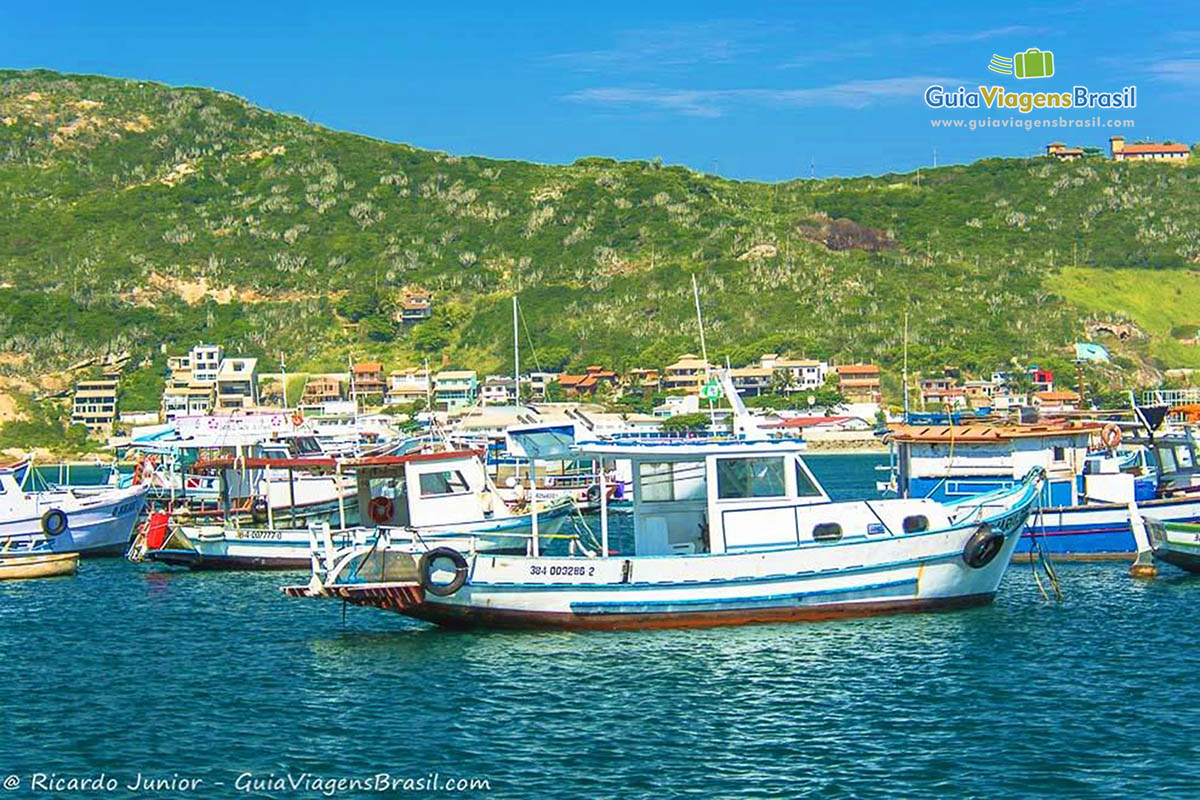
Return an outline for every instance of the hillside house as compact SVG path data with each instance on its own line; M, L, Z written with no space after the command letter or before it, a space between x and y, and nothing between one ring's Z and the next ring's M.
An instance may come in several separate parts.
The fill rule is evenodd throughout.
M342 379L338 375L325 374L310 376L306 382L301 396L301 405L308 406L318 406L327 403L340 401L344 399L344 388Z
M83 424L93 433L111 434L117 415L117 380L107 377L102 379L78 381L73 398L71 424Z
M478 386L477 373L472 370L444 370L437 373L434 379L434 403L438 408L448 411L466 406L473 405L476 399Z
M486 377L480 386L480 398L483 405L488 406L516 405L517 401L517 384L513 376L493 375Z
M363 362L352 366L351 370L352 392L355 397L365 402L378 404L382 402L388 387L384 379L383 365L378 362Z
M774 369L762 367L744 367L730 370L730 377L733 387L742 395L757 396L771 391L775 373Z
M618 377L614 371L608 370L600 365L590 365L582 375L560 374L558 380L559 385L567 395L572 397L586 395L595 396L600 389L606 387L611 389L617 385Z
M1126 144L1123 136L1112 136L1110 140L1110 152L1113 161L1145 161L1162 162L1180 165L1186 164L1190 157L1190 147L1184 144L1168 143L1148 143Z
M796 359L782 358L776 354L764 354L760 359L760 368L782 373L787 376L784 391L789 392L805 391L820 388L824 385L829 371L829 365L825 362L809 359Z
M384 402L390 405L399 405L411 403L418 400L425 401L430 393L429 371L421 367L410 367L403 370L391 372L388 377L388 387Z
M216 374L215 387L216 400L212 411L218 413L230 413L235 411L253 409L258 403L258 393L257 358L224 358Z
M835 366L838 382L838 388L848 403L881 404L882 400L879 366L872 364L855 364Z
M1039 410L1039 416L1049 416L1078 409L1081 401L1080 397L1076 392L1068 390L1061 390L1057 391L1039 391L1032 394L1032 405Z
M432 314L432 299L429 293L421 291L411 291L406 294L401 305L401 323L415 323L429 319Z
M661 380L661 386L664 391L682 390L691 393L698 393L713 367L702 359L692 354L684 354L675 362L664 369Z
M1052 142L1046 146L1046 155L1052 157L1065 161L1071 161L1079 159L1083 157L1084 153L1083 148L1069 147L1063 142Z

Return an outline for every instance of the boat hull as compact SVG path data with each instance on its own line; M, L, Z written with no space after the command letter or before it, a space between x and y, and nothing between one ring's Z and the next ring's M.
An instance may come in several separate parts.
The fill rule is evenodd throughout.
M1092 505L1045 509L1031 516L1017 551L1018 557L1028 556L1039 544L1051 556L1068 560L1107 560L1132 558L1137 549L1128 517L1128 507L1123 504L1096 504ZM1139 507L1145 514L1165 521L1189 523L1200 522L1200 496L1189 496L1157 499L1139 502Z
M214 526L208 528L182 529L193 549L175 548L147 551L145 557L158 563L197 570L287 570L308 569L311 565L311 539L308 529L227 529ZM527 516L466 522L459 525L419 529L421 541L432 547L443 546L465 549L473 541L476 551L492 553L525 552L531 527ZM569 505L556 508L539 521L540 534L548 536L558 534L570 511ZM334 530L334 539L345 540L345 533Z
M21 580L74 575L78 568L79 558L78 553L46 553L26 554L0 554L0 580Z
M68 491L48 493L38 496L38 507L27 510L21 517L0 523L0 547L8 540L16 546L33 546L39 541L48 538L50 551L58 553L77 553L85 557L97 557L123 554L128 545L138 518L145 504L146 493L144 488L136 488L98 492L82 492ZM47 537L42 531L41 515L52 508L61 509L67 516L67 529L55 537Z
M481 607L466 608L436 603L427 603L402 610L406 615L444 627L459 629L488 628L516 630L618 630L692 628L823 621L832 619L895 614L958 610L992 603L995 592L942 598L895 600L872 603L828 603L810 607L786 607L655 613L617 613L600 616L588 616L571 613L535 612Z
M1168 522L1158 518L1147 518L1146 523L1153 555L1157 559L1192 573L1200 574L1200 524L1185 524Z

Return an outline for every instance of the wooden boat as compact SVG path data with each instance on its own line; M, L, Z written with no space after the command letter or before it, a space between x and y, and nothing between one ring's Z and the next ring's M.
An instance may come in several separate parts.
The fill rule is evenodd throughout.
M1154 558L1193 573L1200 574L1200 524L1174 522L1145 516L1145 524Z
M12 551L8 552L0 552L0 580L19 580L71 575L77 571L79 562L79 553L57 553L45 551Z
M832 502L802 458L803 441L765 439L744 422L740 438L724 441L676 442L598 441L578 444L578 453L597 459L628 459L633 464L633 551L614 554L609 546L608 514L602 501L599 546L563 555L542 555L537 551L511 556L392 540L386 527L370 540L339 548L327 531L313 531L311 579L307 585L283 588L288 596L322 597L386 609L445 626L544 629L637 629L747 624L959 608L991 602L1047 476L1036 466L1014 485L950 505L926 499ZM747 416L726 376L726 393L740 418Z

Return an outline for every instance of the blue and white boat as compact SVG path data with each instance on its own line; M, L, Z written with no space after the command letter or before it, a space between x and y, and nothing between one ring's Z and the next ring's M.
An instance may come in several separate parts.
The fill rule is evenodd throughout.
M943 502L963 502L984 493L1014 485L1027 470L1037 465L1048 473L1036 513L1031 517L1017 553L1030 553L1037 545L1053 556L1082 560L1127 559L1137 551L1129 517L1132 502L1147 515L1164 521L1193 522L1200 520L1200 474L1193 468L1199 455L1195 441L1188 437L1162 436L1146 441L1144 447L1103 453L1089 448L1103 436L1119 443L1121 436L1106 437L1115 427L1094 422L1014 426L977 424L961 426L905 426L891 431L891 479L880 487L903 498L927 498Z
M128 546L135 524L146 502L147 489L144 485L122 488L53 489L45 491L27 491L21 487L31 466L23 464L0 469L0 547L32 547L45 538L49 543L49 551L57 553L78 553L85 556L120 555Z
M747 624L956 608L987 603L993 598L1044 481L1044 471L1035 468L1014 485L951 506L928 499L832 502L802 458L803 441L767 439L754 430L726 376L726 393L743 423L738 439L681 442L595 441L575 445L581 457L630 460L633 467L633 543L621 552L611 551L608 508L602 499L599 547L552 555L537 552L507 556L391 538L387 528L368 540L344 546L314 530L310 583L284 588L289 596L322 597L386 609L445 626L550 629L631 629Z

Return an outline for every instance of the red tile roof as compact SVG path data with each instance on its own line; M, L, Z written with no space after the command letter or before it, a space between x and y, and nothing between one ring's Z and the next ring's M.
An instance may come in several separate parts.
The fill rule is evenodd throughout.
M1183 153L1190 152L1190 147L1183 144L1132 144L1125 145L1123 149L1117 151L1118 153L1135 154L1174 153Z

